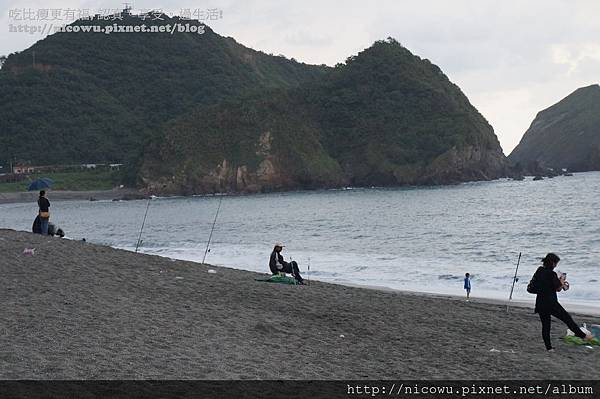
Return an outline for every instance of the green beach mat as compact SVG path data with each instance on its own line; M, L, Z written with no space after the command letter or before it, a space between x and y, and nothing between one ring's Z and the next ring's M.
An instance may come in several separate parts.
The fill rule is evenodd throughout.
M257 281L275 283L285 284L292 285L299 285L298 281L294 278L287 276L274 275L267 279L254 279Z
M574 336L567 336L563 337L563 339L567 344L574 345L583 345L600 346L600 341L598 338L594 338L590 341L585 341L584 339Z

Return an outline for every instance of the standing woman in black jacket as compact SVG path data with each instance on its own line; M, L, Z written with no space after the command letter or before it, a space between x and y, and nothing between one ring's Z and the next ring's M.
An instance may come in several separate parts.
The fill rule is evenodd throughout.
M50 203L48 199L46 198L45 194L46 194L44 190L41 190L39 194L38 203L39 209L39 213L41 232L42 235L48 235L49 221L49 211Z
M580 338L589 340L593 338L591 335L586 335L574 321L568 312L558 303L557 292L561 291L565 285L565 280L564 276L558 277L554 270L561 259L555 253L549 253L542 259L543 265L538 268L534 276L538 290L535 307L535 313L538 313L542 324L542 335L547 351L554 351L550 340L551 316L553 316L564 322L573 333Z

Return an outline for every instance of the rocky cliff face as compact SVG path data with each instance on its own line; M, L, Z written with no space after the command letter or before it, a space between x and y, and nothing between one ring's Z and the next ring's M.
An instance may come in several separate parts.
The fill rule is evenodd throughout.
M287 176L279 171L271 159L263 159L256 170L249 170L247 165L236 166L230 161L224 160L213 169L207 170L201 175L184 172L169 179L162 177L155 181L148 179L144 181L149 192L158 193L179 193L188 194L225 192L254 193L264 191L274 191L295 188Z
M144 184L148 192L168 194L194 194L228 192L243 193L251 193L306 189L346 187L353 184L351 177L345 175L340 168L335 176L329 180L307 184L296 177L294 172L280 162L272 155L267 155L260 162L256 168L252 169L247 165L237 165L228 160L224 159L212 169L206 170L199 175L187 170L170 177L161 177L157 179L144 178ZM485 181L505 177L509 173L506 160L502 153L493 152L474 146L468 146L460 149L454 147L436 158L428 165L411 164L398 167L386 180L377 182L382 186L427 185L455 184L470 181Z
M212 168L210 167L204 168L199 172L193 167L184 168L169 177L162 176L158 179L144 178L144 184L150 192L193 194L200 193L234 192L243 193L254 193L264 191L277 191L295 188L296 184L286 171L281 166L277 158L272 152L272 143L273 137L271 131L264 131L257 140L255 154L257 159L254 163L255 167L234 162L230 159L224 158Z
M460 148L454 147L437 157L429 164L423 167L415 169L413 173L400 172L395 175L399 184L425 184L429 185L452 184L468 181L483 181L496 179L507 176L508 173L506 159L502 153L473 145L469 145Z
M571 171L579 171L600 170L600 86L596 85L580 88L556 104L543 111L539 112L519 144L508 157L510 161L526 171L534 169L552 168L558 170L565 168Z
M299 169L303 168L303 164L297 164L288 159L273 148L273 133L267 130L261 133L253 145L253 152L250 159L242 160L236 159L236 152L223 152L224 159L210 165L202 161L180 164L180 168L171 169L169 174L164 173L158 177L143 177L143 182L147 192L169 194L192 194L234 192L239 193L251 193L346 186L348 181L343 178L340 170L335 171L331 176L320 179L307 180L298 175ZM151 166L145 165L146 170L154 170Z
M495 179L507 175L507 162L492 128L470 103L457 86L451 83L438 67L412 54L393 39L380 42L332 69L320 79L301 87L258 93L224 104L201 108L172 122L147 154L140 175L150 191L183 193L250 192L347 186L380 186L450 184L466 181Z

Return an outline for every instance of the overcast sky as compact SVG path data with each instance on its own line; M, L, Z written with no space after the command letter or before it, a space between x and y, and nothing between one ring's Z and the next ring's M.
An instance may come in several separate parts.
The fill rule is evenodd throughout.
M435 63L459 86L494 128L507 155L516 146L538 111L550 106L579 87L600 82L600 0L469 0L367 1L299 0L295 1L273 0L240 1L232 0L175 0L165 1L145 0L131 2L134 10L156 8L178 12L183 8L194 10L220 9L223 18L207 23L219 34L233 37L242 44L268 53L281 54L308 63L333 65L371 45L376 40L392 36L414 53ZM24 33L9 33L9 24L24 23L9 19L9 10L26 8L91 9L122 8L123 2L96 0L86 1L66 0L24 1L0 0L0 25L4 32L0 36L0 55L23 50L43 37Z

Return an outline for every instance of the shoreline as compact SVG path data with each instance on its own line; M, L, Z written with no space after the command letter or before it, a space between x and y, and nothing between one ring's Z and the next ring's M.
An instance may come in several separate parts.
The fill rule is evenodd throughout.
M421 291L393 288L384 286L355 283L344 281L329 281L310 278L310 282L315 281L321 283L363 289L406 295L412 295L438 299L451 300L461 302L467 302L464 295L441 292ZM600 317L600 303L596 304L591 302L559 298L559 301L568 312L573 314L585 316ZM508 299L503 299L491 296L479 296L471 294L469 303L479 303L491 305L498 305L506 307L508 303ZM523 309L530 309L533 315L535 304L535 295L531 295L531 300L515 299L510 300L510 308L515 307ZM173 259L200 264L198 261L173 258L171 256L139 252L148 255L161 257L167 259ZM212 265L217 267L261 274L252 270L244 269L223 265ZM120 249L135 253L132 249L111 247L111 248Z
M336 380L345 379L467 379L471 380L550 379L600 379L600 348L567 345L560 339L567 328L558 323L553 324L552 337L558 356L547 353L540 338L540 320L531 310L515 306L507 316L504 305L475 301L451 300L447 297L341 285L312 280L307 287L261 282L269 275L132 252L80 241L65 240L0 228L0 252L4 255L0 267L0 299L3 303L1 345L5 349L0 359L0 379L200 379L223 380L250 379ZM578 323L600 324L600 317L585 316L576 318ZM28 248L36 248L33 255L23 251Z
M424 296L439 299L448 299L458 301L467 302L464 295L445 292L422 291L394 288L388 286L356 283L345 281L330 281L311 278L309 281L316 281L322 283L357 288L409 295ZM600 317L600 303L589 301L559 297L559 301L570 313L587 316ZM480 296L471 294L470 302L487 304L492 305L501 305L506 307L508 303L508 299L503 299L492 295L488 296L484 295ZM531 295L530 300L526 300L521 298L510 300L510 308L515 307L529 309L533 312L535 305L535 295ZM172 259L200 264L200 262L194 260L174 258L168 255L164 255L141 252L138 253L154 256L158 256L167 259ZM247 272L260 273L249 269L239 268L215 263L214 267L219 267ZM117 249L134 252L133 248L118 247L110 247ZM495 293L486 289L485 293ZM302 274L307 272L301 270ZM267 269L264 273L268 273Z
M55 191L51 189L47 190L49 195L52 200L62 201L77 200L124 200L143 199L148 197L136 189L123 188L123 189L102 190L80 191L65 191L59 190ZM31 202L35 203L38 197L38 191L26 191L22 192L14 192L0 193L0 204L23 203L27 203Z
M387 186L351 186L308 189L298 189L278 190L263 192L227 192L188 194L165 193L155 196L161 199L207 197L232 196L232 197L253 195L297 193L321 191L343 191L362 190L415 189L449 187L471 184L497 182L511 182L516 180L510 177L501 177L496 179L484 180L478 180L432 185L409 185ZM142 189L128 188L105 190L93 190L83 191L61 190L54 191L51 188L47 190L52 199L61 201L76 200L110 200L132 200L147 199L148 195L143 192ZM0 204L36 202L38 191L21 191L19 192L0 192ZM599 171L588 171L584 172L577 172L577 174L592 173L598 173ZM524 180L530 180L535 176L531 175L526 175Z
M312 279L309 281L316 281L320 283L385 292L428 297L438 299L445 299L462 302L466 302L466 297L462 295L444 292L421 291L393 288L385 286L356 283L345 281L331 281ZM562 305L571 313L585 316L600 317L600 304L595 304L591 302L574 299L559 299ZM472 294L469 302L474 303L479 303L491 305L498 305L506 307L508 303L508 299L504 299L492 296L478 296ZM518 299L512 299L509 306L525 309L530 309L533 314L536 296L532 295L530 300ZM170 256L140 252L138 253L150 256L156 256L168 260L175 261L188 262L200 265L199 261L174 258ZM211 266L227 269L260 274L265 274L256 271L223 265L213 265ZM107 245L94 243L90 242L91 245L105 246L109 248L135 253L132 248L114 247ZM16 230L8 229L12 231L30 233L28 230ZM76 241L76 240L66 237L65 240Z
M336 284L358 288L376 290L386 292L396 292L405 295L414 295L461 302L467 302L465 296L461 296L455 294L437 293L425 291L418 291L402 290L386 287L371 285L366 285L350 283L336 283L326 282L329 284ZM569 313L582 316L600 317L600 304L596 305L574 301L561 301L559 297L559 302L563 305ZM469 303L477 303L502 306L506 307L508 303L507 299L505 300L497 298L471 295ZM510 301L510 308L516 307L522 309L529 309L533 315L535 303L535 296L532 294L532 300L528 301L519 299Z

